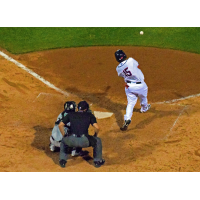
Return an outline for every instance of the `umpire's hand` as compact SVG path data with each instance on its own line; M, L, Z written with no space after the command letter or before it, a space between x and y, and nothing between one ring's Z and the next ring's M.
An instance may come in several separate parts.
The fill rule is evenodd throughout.
M98 134L95 132L93 136L96 137L97 137Z

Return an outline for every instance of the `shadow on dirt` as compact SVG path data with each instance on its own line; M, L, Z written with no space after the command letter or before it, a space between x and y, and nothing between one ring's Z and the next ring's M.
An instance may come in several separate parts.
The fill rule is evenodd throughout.
M35 148L37 149L45 152L45 154L53 160L55 164L59 164L59 152L55 152L55 153L50 151L49 147L50 141L51 132L53 128L54 127L50 128L43 127L38 125L38 126L33 127L36 132L35 133L35 137L31 145Z
M124 165L137 160L138 158L147 156L151 154L159 143L159 142L155 137L151 139L141 142L141 143L137 141L137 136L133 133L139 129L145 129L145 125L146 126L151 123L158 118L162 118L168 116L176 116L180 113L180 109L170 111L166 111L156 110L155 108L151 108L151 112L155 114L141 121L134 126L136 127L131 127L126 132L122 132L118 129L109 130L99 137L102 139L103 149L103 157L106 161L105 165L114 165L123 164ZM49 143L50 143L49 139L51 135L52 128L48 128L44 127L38 125L34 127L35 131L35 137L33 143L32 141L32 146L37 149L45 152L46 155L51 158L56 165L59 165L59 151L55 152L51 152L49 148ZM116 105L120 108L122 108L120 104L119 105L115 104L111 105L113 103L109 101L110 105L108 107L103 103L99 100L98 105L102 105L111 111L112 107L116 106ZM69 162L67 166L75 165L83 161L77 157L73 157L73 162ZM92 154L91 152L89 157L83 158L86 161L92 166ZM93 97L90 93L90 96L85 96L85 100L91 101L98 97ZM86 150L92 151L89 146ZM140 112L137 109L136 112ZM115 113L117 116L117 111ZM134 143L137 142L137 145Z
M154 114L154 115L146 119L145 119L137 124L136 124L135 128L129 129L130 130L142 129L146 126L150 124L157 119L159 119L170 116L170 117L173 116L177 116L177 118L183 108L182 107L178 109L169 111L163 111L154 109L156 108L151 107L151 109L147 112L150 112Z
M130 126L127 131L122 132L118 129L112 129L107 131L102 135L102 139L104 154L107 161L106 165L121 164L126 164L130 162L135 161L139 158L148 156L152 153L160 142L162 142L161 138L163 137L162 134L166 132L161 130L159 136L158 134L154 136L151 132L149 136L148 129L147 132L142 132L143 136L137 132L141 130L141 129L145 130L148 125L152 123L156 120L161 118L166 119L164 118L170 116L178 117L180 113L183 108L182 107L175 110L168 111L156 110L153 106L149 112L154 113L151 116L142 120L138 123L133 126ZM145 140L140 140L142 136ZM172 119L172 126L174 122Z
M74 87L70 87L66 88L66 91L70 92L79 97L82 99L83 99L89 103L92 103L98 105L98 106L107 110L115 114L116 121L119 127L123 124L124 120L124 116L121 111L126 109L126 104L122 104L114 102L113 102L107 97L107 93L110 88L110 86L107 87L106 87L105 91L101 93L89 93L81 91ZM138 110L137 111L138 113Z
M32 127L34 128L36 132L35 133L35 137L31 145L35 148L41 151L44 151L47 156L51 158L56 165L59 165L59 148L57 148L55 152L51 152L49 148L50 140L50 138L52 131L53 128L48 128L44 127L37 125L39 126ZM90 155L86 155L82 157L82 158L91 165L93 165L93 159ZM77 160L78 157L73 157L69 156L69 159L72 159ZM77 163L77 162L73 162L72 165L78 164ZM69 167L72 164L68 164ZM84 148L83 150L85 150ZM70 153L69 154L70 156Z

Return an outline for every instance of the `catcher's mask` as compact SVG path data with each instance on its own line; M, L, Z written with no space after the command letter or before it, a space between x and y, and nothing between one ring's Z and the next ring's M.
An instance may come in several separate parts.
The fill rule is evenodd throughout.
M86 108L86 112L89 108L89 104L85 101L80 101L82 102L79 102L78 106L78 110L85 110Z
M64 108L66 111L71 111L75 112L76 108L77 107L75 102L73 101L67 101L66 103L65 101Z
M115 53L115 57L118 62L120 63L126 59L127 57L125 53L121 50L117 50Z

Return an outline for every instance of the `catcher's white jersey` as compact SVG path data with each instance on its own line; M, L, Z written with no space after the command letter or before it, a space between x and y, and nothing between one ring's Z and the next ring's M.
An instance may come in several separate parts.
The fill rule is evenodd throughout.
M141 70L138 68L139 64L137 61L130 57L126 60L122 62L117 66L116 70L118 74L118 76L123 77L125 82L129 80L130 81L139 82L143 82L144 80L144 76Z

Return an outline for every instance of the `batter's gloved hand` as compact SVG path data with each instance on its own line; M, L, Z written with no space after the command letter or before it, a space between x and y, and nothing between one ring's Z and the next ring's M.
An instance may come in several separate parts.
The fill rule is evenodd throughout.
M129 87L126 82L125 85L124 85L127 90Z

